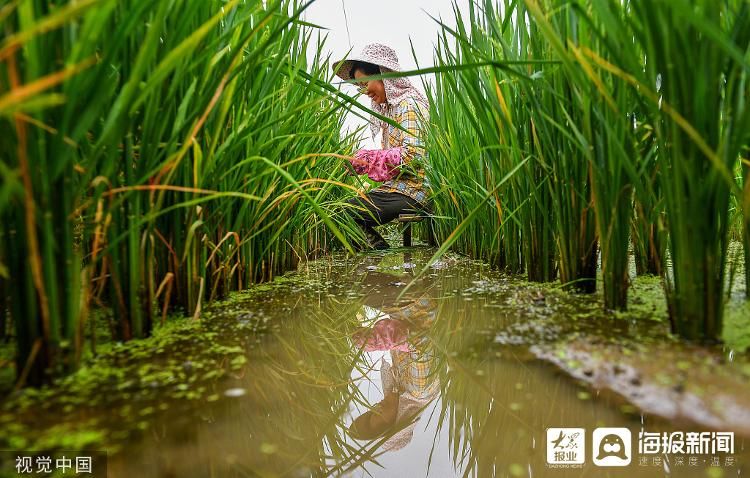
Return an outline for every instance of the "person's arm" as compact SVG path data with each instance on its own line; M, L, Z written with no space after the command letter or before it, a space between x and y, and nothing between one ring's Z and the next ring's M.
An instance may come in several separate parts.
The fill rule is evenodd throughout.
M424 148L421 136L421 131L419 127L419 114L417 109L416 102L407 100L400 109L393 119L395 122L399 123L404 130L396 130L396 142L401 143L397 146L375 150L363 149L356 152L355 156L364 158L369 162L376 158L383 156L388 156L391 163L408 164L413 159L424 155ZM387 135L389 131L384 131L383 134ZM398 158L392 158L394 154Z
M405 105L394 118L406 131L397 130L396 139L400 146L380 150L361 149L355 153L355 157L367 165L364 174L376 181L385 181L397 177L400 171L399 167L410 163L413 159L424 155L424 149L418 124L418 113L415 102L407 101ZM385 130L383 134L389 134Z
M372 150L362 149L356 152L354 157L367 166L362 174L367 174L370 179L382 182L390 179L398 175L398 167L402 161L401 147L382 150Z
M402 322L395 319L381 319L371 328L362 328L356 331L353 335L354 342L368 352L373 351L378 351L397 350L409 353L410 349L408 342L408 327Z

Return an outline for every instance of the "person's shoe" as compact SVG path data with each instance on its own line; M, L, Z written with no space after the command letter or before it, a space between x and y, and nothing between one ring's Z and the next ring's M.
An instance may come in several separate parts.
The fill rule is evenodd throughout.
M389 244L380 234L373 230L374 231L366 231L366 236L369 244L373 249L378 250L383 250L391 248Z
M390 244L386 241L383 239L372 244L373 249L378 250L385 250L390 248Z

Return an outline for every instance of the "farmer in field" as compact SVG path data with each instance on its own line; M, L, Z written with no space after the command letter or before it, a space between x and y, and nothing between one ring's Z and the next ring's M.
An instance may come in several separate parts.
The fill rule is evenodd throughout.
M419 121L426 121L428 116L428 103L423 94L415 88L408 78L394 78L363 81L357 81L360 91L371 98L371 109L401 125L403 131L373 116L369 119L373 138L382 131L382 149L373 150L361 149L356 152L352 164L356 173L365 174L371 179L383 184L362 197L351 198L352 214L364 231L370 246L376 249L385 249L389 247L388 242L373 228L398 218L400 214L415 213L429 210L428 187L424 171L425 152ZM334 65L335 73L344 80L358 80L364 77L401 71L395 51L389 47L381 44L370 44L364 47L360 55L342 60Z

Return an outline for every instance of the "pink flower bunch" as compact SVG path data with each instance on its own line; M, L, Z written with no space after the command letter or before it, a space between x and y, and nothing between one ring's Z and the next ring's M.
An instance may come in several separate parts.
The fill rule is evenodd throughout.
M398 167L402 162L400 147L386 149L374 150L360 149L354 155L357 161L351 161L355 171L358 174L365 174L371 179L375 181L382 182L392 179L398 175L399 171Z

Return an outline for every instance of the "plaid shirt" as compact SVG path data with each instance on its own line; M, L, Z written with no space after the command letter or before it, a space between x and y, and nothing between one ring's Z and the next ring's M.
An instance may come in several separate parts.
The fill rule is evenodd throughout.
M398 147L402 147L402 161L401 172L396 178L384 182L376 191L389 192L397 192L408 196L423 204L426 200L429 184L426 178L423 165L427 157L424 147L418 122L421 114L424 114L416 100L412 98L407 98L402 101L394 108L390 117L408 131L407 133L389 124L383 132L382 148L386 149Z

